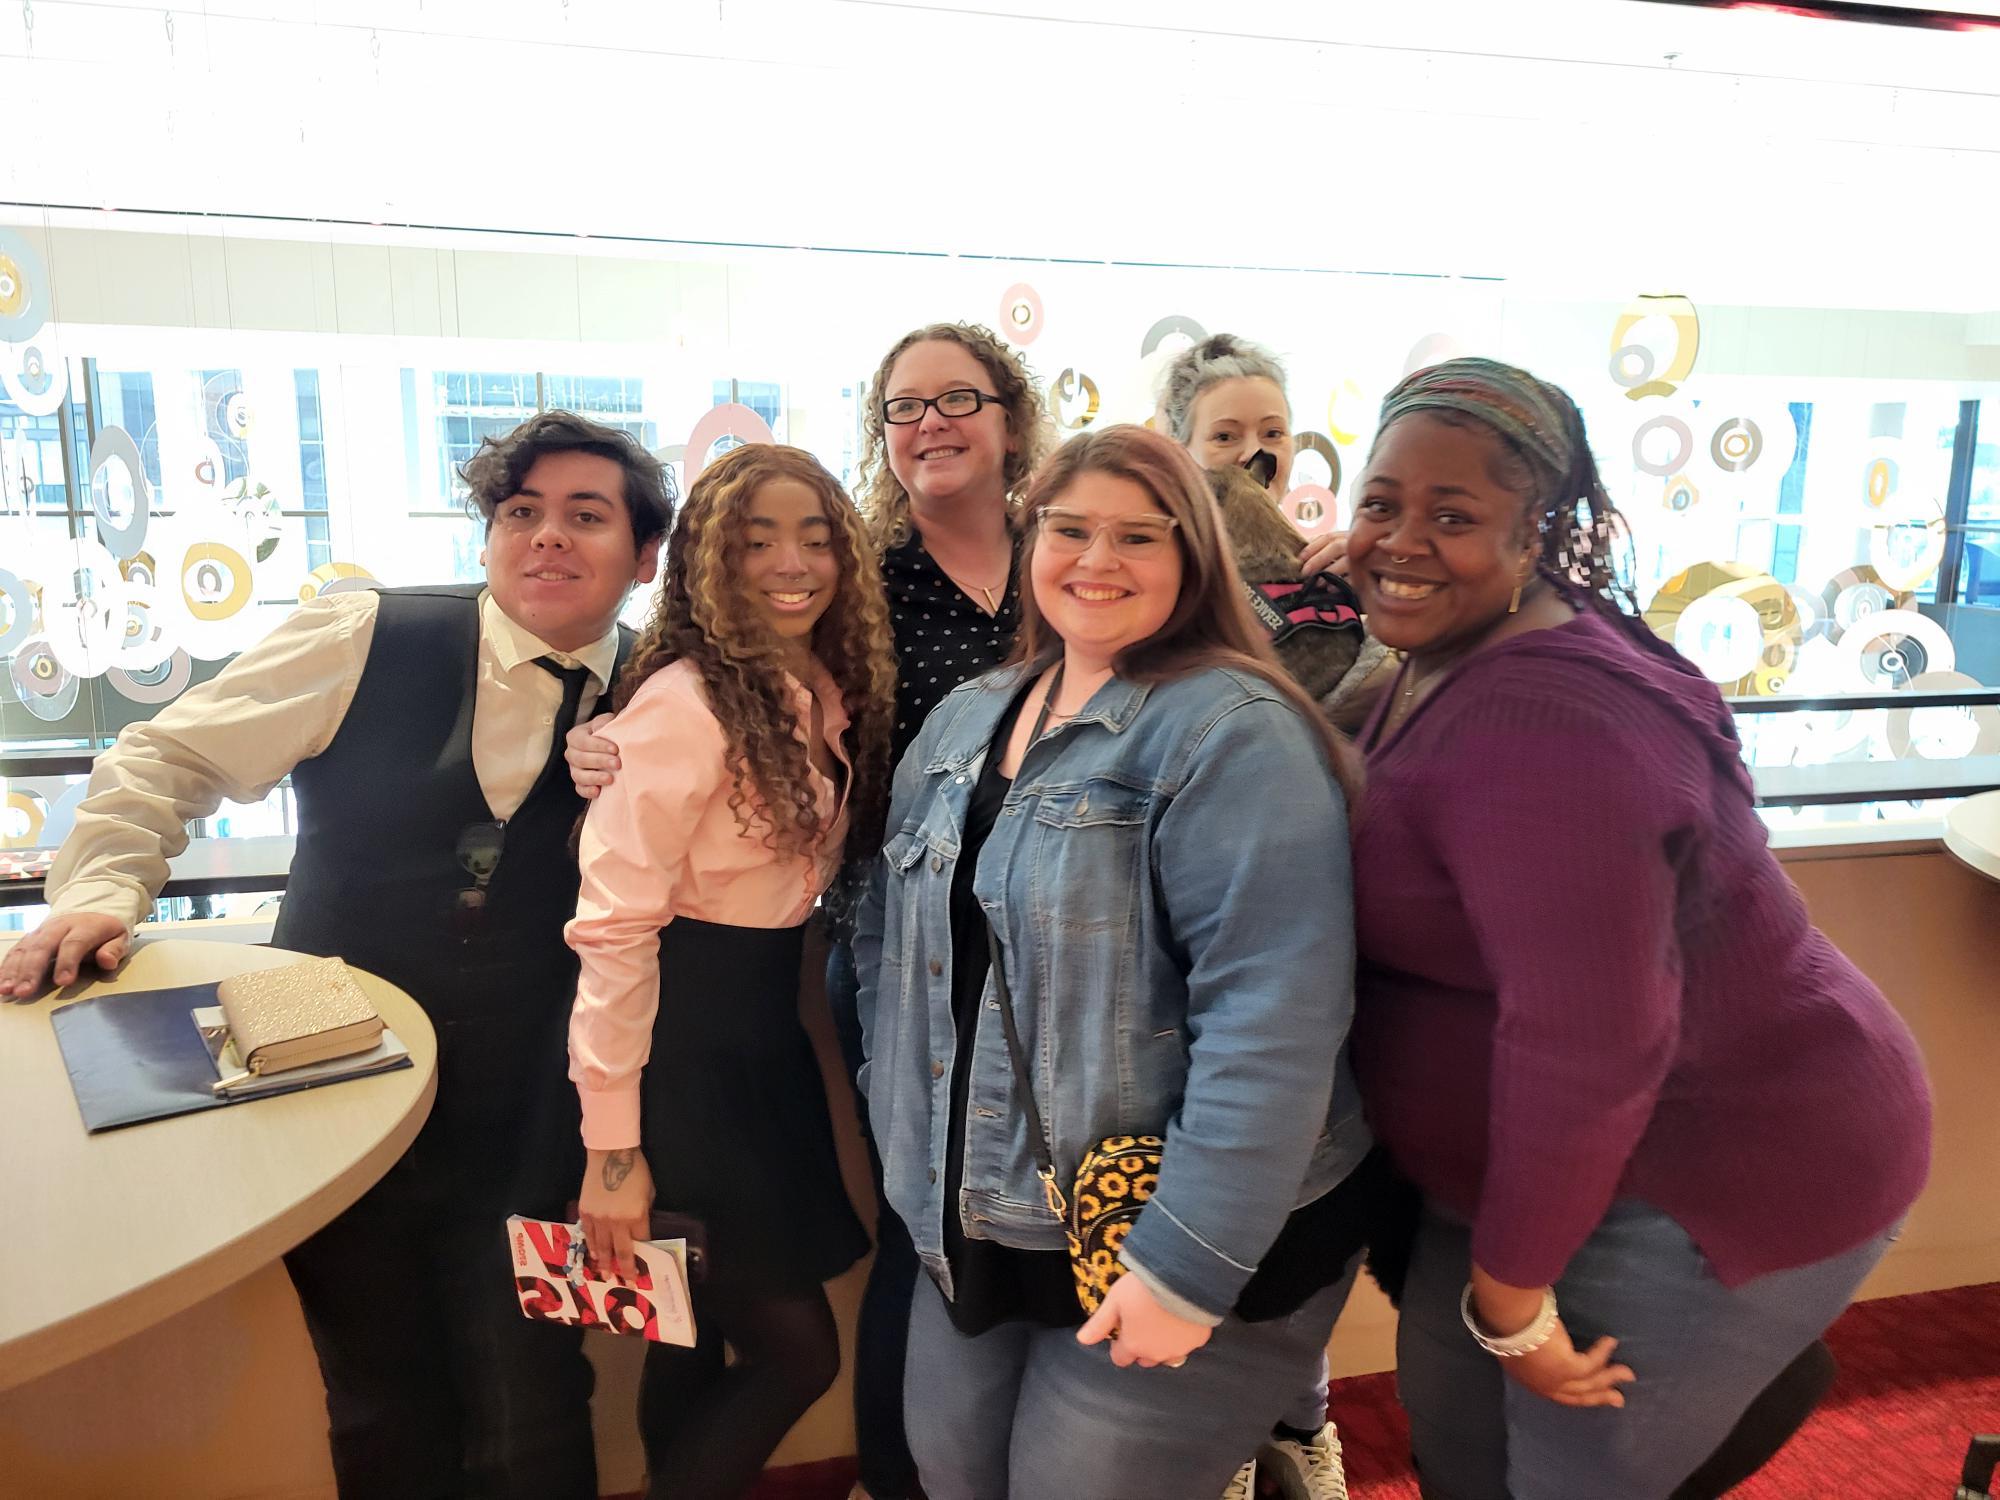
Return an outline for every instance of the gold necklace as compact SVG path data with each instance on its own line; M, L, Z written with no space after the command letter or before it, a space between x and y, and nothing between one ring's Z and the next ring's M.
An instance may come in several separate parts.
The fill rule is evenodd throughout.
M1000 600L996 599L995 588L967 582L941 564L937 565L960 591L968 596L976 592L984 599L986 609L989 614L997 614L1000 607ZM996 587L1003 592L1008 578L1003 577L1001 584Z
M1413 705L1414 697L1421 686L1435 677L1436 671L1420 672L1416 662L1412 657L1406 667L1406 682L1398 696L1396 706L1396 716L1398 720L1406 716Z
M975 592L983 598L987 613L997 615L1001 606L1001 599L996 597L996 588L1004 595L1004 590L1013 572L1011 558L1009 568L998 585L990 587L966 581L942 563L926 544L925 549L930 555L933 562L958 589L969 598Z
M1406 703L1413 697L1423 678L1413 660L1409 666L1406 673L1407 680L1400 697Z
M998 614L1001 602L996 598L995 588L974 584L960 584L961 590L968 593L975 591L983 597L988 614ZM997 586L1004 594L1007 579L1003 577L1001 584ZM958 581L954 576L954 582Z

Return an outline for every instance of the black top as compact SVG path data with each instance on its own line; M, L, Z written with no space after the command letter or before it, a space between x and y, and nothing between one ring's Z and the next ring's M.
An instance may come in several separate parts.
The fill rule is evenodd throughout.
M943 1248L952 1272L954 1295L947 1307L957 1331L974 1336L1008 1320L1026 1320L1052 1327L1078 1326L1084 1321L1066 1250L1022 1250L964 1236L958 1200L963 1174L971 1054L990 965L985 917L972 890L978 855L992 829L1012 782L999 769L1032 678L998 724L973 791L948 900L952 940L952 1005L956 1036L944 1182Z
M989 616L944 573L913 530L909 537L882 554L882 569L899 671L891 749L892 762L898 761L916 736L929 712L956 686L1002 663L1011 650L1019 623L1018 551L996 614Z

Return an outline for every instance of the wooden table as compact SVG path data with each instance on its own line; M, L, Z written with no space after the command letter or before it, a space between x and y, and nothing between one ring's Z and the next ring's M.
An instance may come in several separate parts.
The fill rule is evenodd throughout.
M1946 813L1944 845L1948 852L1974 871L1992 880L2000 881L2000 792L1991 792L1955 803Z
M89 1136L83 1127L49 1017L56 1005L89 995L202 983L299 959L284 949L144 938L118 975L39 1000L0 1004L0 1092L7 1114L5 1147L0 1150L0 1200L11 1208L0 1251L0 1391L23 1384L200 1302L269 1263L337 1216L385 1173L411 1142L430 1110L435 1087L435 1037L423 1010L401 990L369 974L356 973L383 1018L410 1050L412 1068Z

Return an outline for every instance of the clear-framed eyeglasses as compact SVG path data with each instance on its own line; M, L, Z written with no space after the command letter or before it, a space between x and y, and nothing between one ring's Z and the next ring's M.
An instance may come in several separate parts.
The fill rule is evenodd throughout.
M1133 562L1164 556L1179 522L1176 518L1155 514L1118 517L1100 521L1076 511L1057 507L1045 507L1036 514L1036 526L1042 544L1058 555L1079 555L1090 549L1099 535L1108 535L1114 553Z
M927 408L935 408L944 418L971 418L986 404L1002 404L1001 398L970 388L956 388L930 398L901 396L883 402L882 412L884 421L892 425L909 425L921 421Z

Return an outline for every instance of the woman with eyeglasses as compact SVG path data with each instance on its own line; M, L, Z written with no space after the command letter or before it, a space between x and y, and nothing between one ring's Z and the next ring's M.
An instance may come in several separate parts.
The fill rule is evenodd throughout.
M925 1488L932 1500L1133 1496L1213 1500L1313 1368L1329 1333L1358 1222L1343 1198L1370 1141L1345 1059L1352 963L1343 744L1276 662L1249 613L1200 469L1166 437L1121 425L1072 439L1034 477L1023 512L1023 629L1014 664L958 688L933 712L897 769L885 852L862 903L855 943L867 1059L862 1077L891 1205L909 1228L925 1270L911 1315L906 1419ZM1142 1206L1076 1273L1065 1243L1065 1211L1086 1153L1109 1137L1163 1136L1159 1167L1097 1184ZM1083 1289L1103 1302L1085 1319Z
M615 688L616 717L606 732L630 765L593 803L580 831L581 897L566 936L582 962L569 1038L589 1157L578 1208L592 1259L631 1275L633 1240L646 1239L653 1207L693 1217L707 1236L707 1275L692 1287L698 1346L648 1345L639 1403L653 1500L720 1500L745 1494L785 1433L831 1383L840 1365L836 1327L822 1284L862 1256L867 1242L841 1184L820 1070L796 1011L805 922L848 848L879 849L895 671L878 567L858 516L836 480L807 452L758 444L730 451L703 470L674 521L665 576L653 614Z
M1040 393L1020 356L992 332L976 325L940 322L909 331L888 349L871 378L865 402L858 497L881 566L897 660L890 764L905 751L935 704L960 683L1001 663L1013 646L1019 618L1014 507L1024 482L1048 448L1050 434ZM917 1263L906 1232L885 1202L878 1216L876 1247L857 1327L853 1379L859 1475L852 1500L915 1500L916 1474L903 1428L904 1348ZM851 1076L861 1064L846 890L861 878L877 849L855 845L861 862L832 898L827 993ZM569 760L579 789L587 799L609 784L620 763L598 720L570 736ZM870 1155L880 1202L881 1165L871 1140Z

